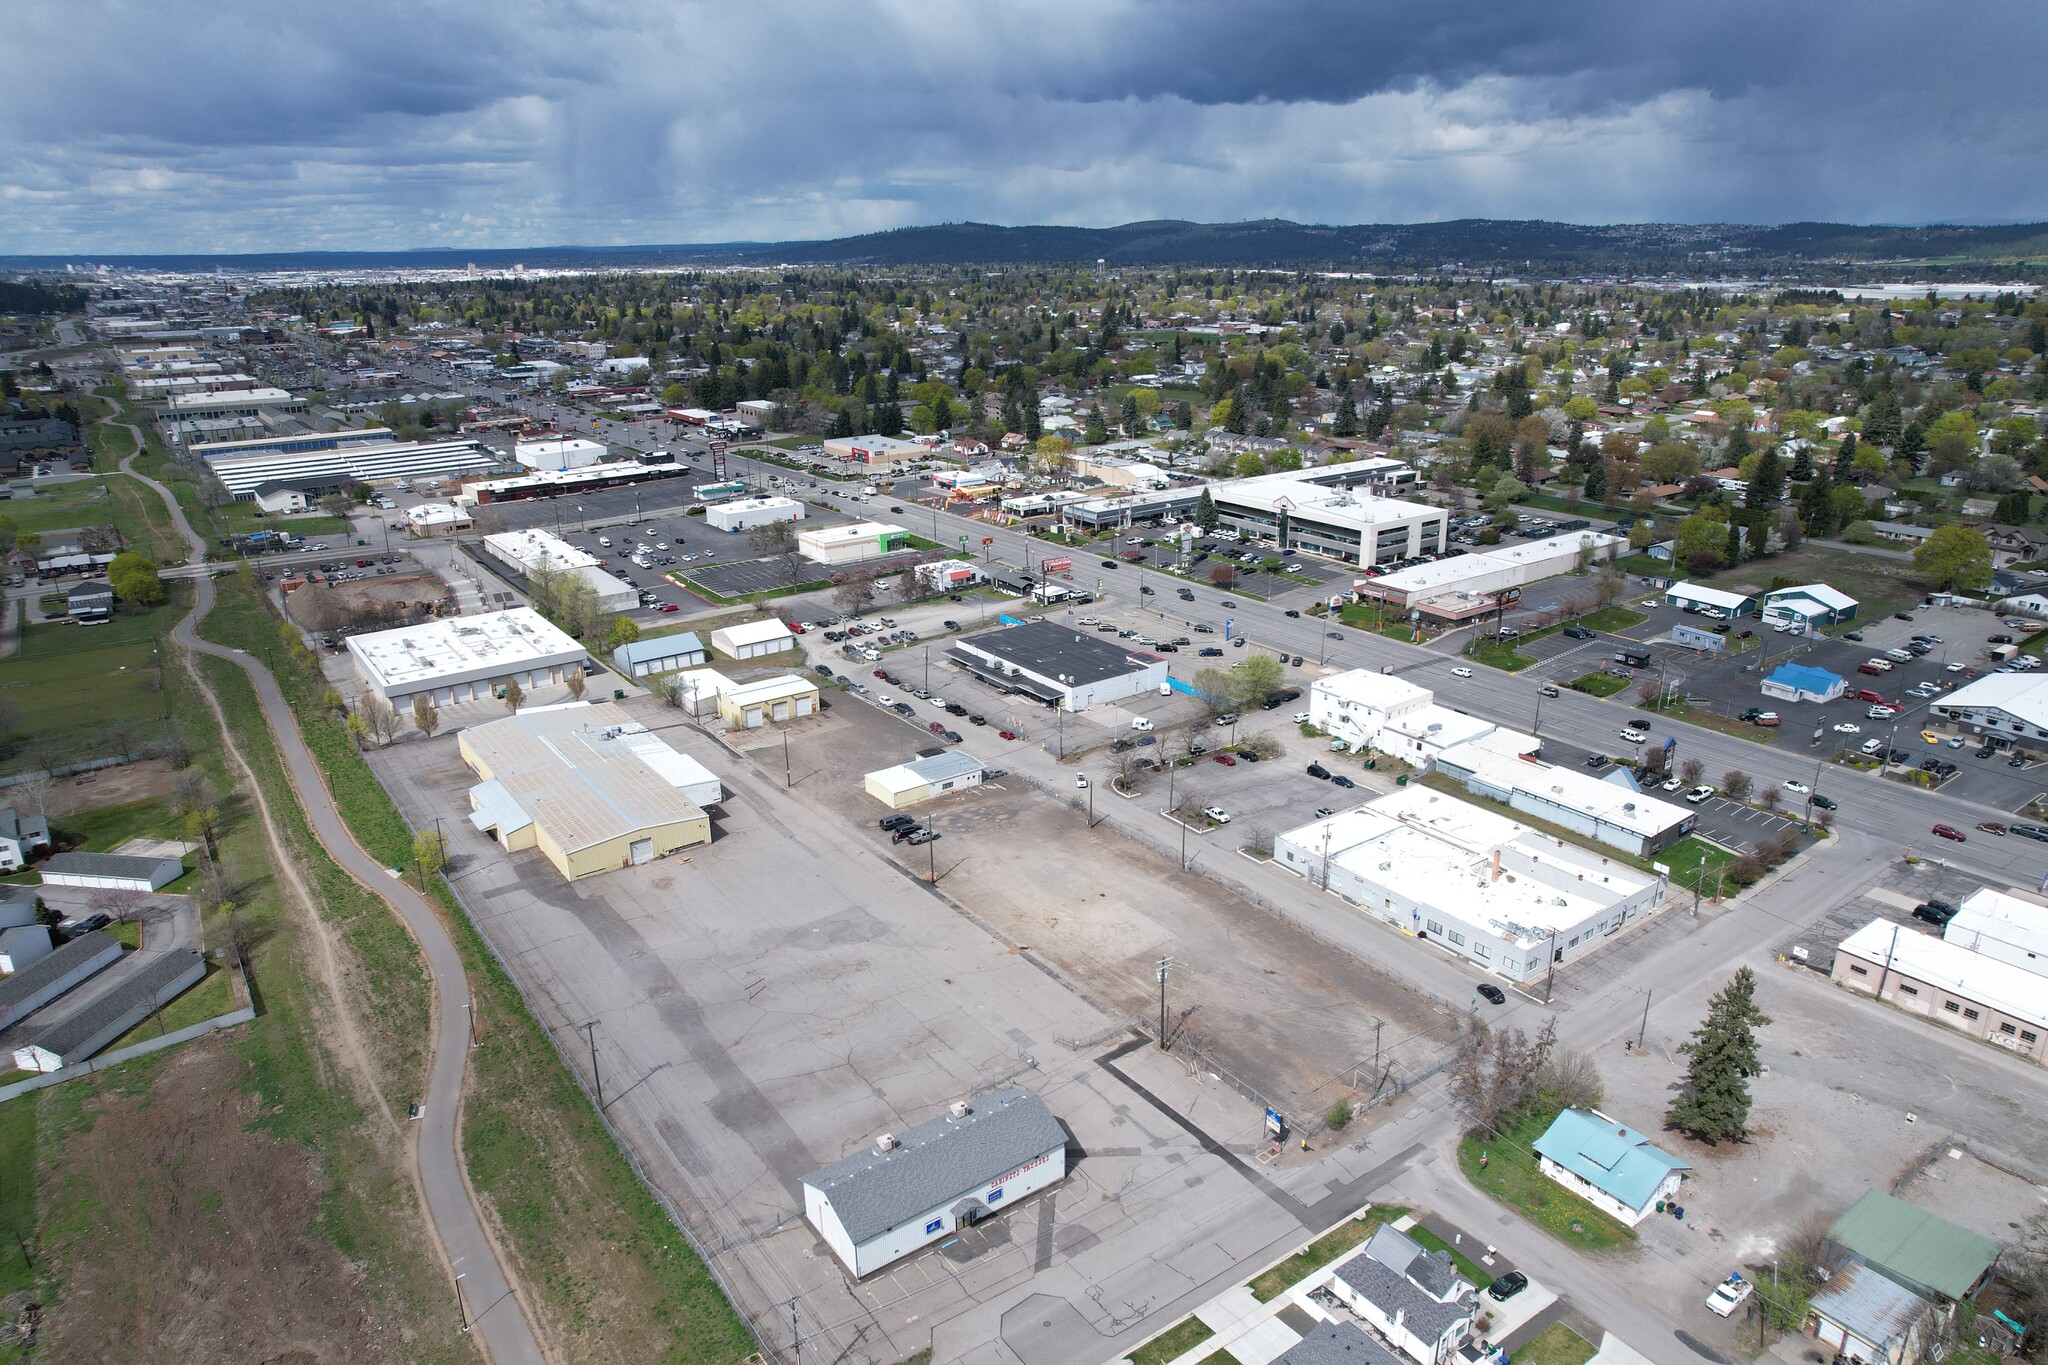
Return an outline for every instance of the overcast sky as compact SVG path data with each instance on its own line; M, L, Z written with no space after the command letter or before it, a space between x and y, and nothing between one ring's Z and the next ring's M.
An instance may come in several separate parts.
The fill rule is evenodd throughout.
M6 80L0 82L0 253L215 251L709 242L827 237L944 220L1101 225L1151 218L1395 223L1481 216L1575 221L1907 222L2048 220L2048 146L2037 109L2048 22L2043 0L1569 0L1316 0L1225 3L1220 0L721 0L478 0L474 3L19 0L5 8Z

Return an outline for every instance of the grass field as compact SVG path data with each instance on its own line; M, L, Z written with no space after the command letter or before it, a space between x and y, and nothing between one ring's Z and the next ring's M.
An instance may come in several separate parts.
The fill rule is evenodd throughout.
M21 497L0 501L0 514L13 520L18 530L24 533L46 534L53 531L96 525L112 524L116 521L113 500L106 480L94 479L48 487L31 497Z
M93 652L136 644L154 645L160 632L166 630L185 608L181 602L151 611L119 606L112 620L102 625L82 626L68 621L32 624L23 631L16 657L27 659L55 658L85 652ZM176 590L181 600L190 591L182 586Z
M199 982L165 1006L157 1017L146 1019L108 1045L105 1051L111 1051L155 1038L227 1013L233 1008L228 970L218 964L209 964L207 973Z
M1607 1251L1636 1241L1635 1232L1543 1175L1530 1145L1545 1132L1556 1112L1539 1110L1527 1115L1492 1142L1470 1137L1461 1139L1458 1155L1460 1167L1470 1183L1568 1245L1587 1251Z
M163 801L145 800L81 811L53 818L52 834L58 839L82 851L107 853L131 837L183 839L182 823Z
M1131 1353L1129 1358L1133 1365L1164 1365L1214 1336L1214 1330L1194 1316L1190 1316Z
M1372 1207L1359 1217L1340 1225L1299 1252L1250 1281L1251 1293L1261 1302L1270 1302L1293 1285L1365 1241L1378 1226L1399 1220L1410 1212L1406 1207L1387 1205Z
M634 1174L545 1034L441 880L431 886L465 960L482 1043L471 1055L474 1075L464 1111L463 1154L471 1181L500 1226L520 1277L571 1360L635 1359L693 1365L740 1361L753 1349L752 1337L678 1230ZM381 860L397 866L410 858L411 831L337 721L317 705L319 681L286 665L278 674L329 787L359 842ZM209 638L257 651L275 632L275 618L254 588L239 577L222 581L221 600L206 629ZM412 944L387 908L373 903L363 911L378 935Z
M1582 1365L1596 1354L1597 1348L1563 1322L1557 1321L1550 1324L1513 1353L1517 1365Z
M1621 678L1602 672L1584 674L1566 684L1571 688L1597 697L1610 697L1628 688L1632 684L1629 679Z
M1689 890L1701 887L1710 892L1717 888L1716 870L1735 859L1737 855L1722 847L1695 836L1689 836L1654 856L1656 861L1672 868L1672 884Z
M1823 582L1859 600L1858 616L1868 622L1918 601L1930 587L1908 560L1896 560L1809 544L1771 558L1750 562L1706 579L1715 588L1763 591L1780 578L1792 584Z
M148 640L138 640L104 647L0 660L0 698L19 708L19 733L48 739L48 755L32 744L0 764L0 772L40 766L45 756L60 762L102 754L109 746L109 726L126 725L135 733L162 720L164 710L154 649Z

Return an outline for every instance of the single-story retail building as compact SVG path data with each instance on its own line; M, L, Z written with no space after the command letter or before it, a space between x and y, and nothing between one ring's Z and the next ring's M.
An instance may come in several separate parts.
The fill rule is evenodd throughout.
M1114 701L1156 690L1167 682L1167 661L1154 654L1129 650L1097 634L1084 634L1055 622L1031 622L959 639L946 657L1004 693L1016 693L1075 713L1099 702Z
M963 752L953 749L866 774L864 784L867 794L895 810L929 801L945 793L979 785L986 771L980 761Z
M1976 732L1989 731L2027 739L2048 739L2048 673L1999 673L1993 671L1929 703L1930 713L1971 728Z
M567 880L646 861L710 841L710 822L701 802L709 770L674 750L614 703L574 704L529 709L458 733L458 751L482 781L470 789L471 824L510 851L538 849Z
M931 452L925 447L914 442L878 435L826 439L823 443L824 453L836 459L857 462L877 468L898 466L930 458Z
M884 556L896 549L898 539L910 535L906 528L892 524L872 521L861 521L838 525L814 527L798 532L797 551L805 558L821 564L838 564L853 563Z
M759 497L740 499L707 507L704 518L707 526L727 532L745 531L777 521L797 522L805 519L804 503L785 497Z
M1613 559L1627 543L1622 537L1587 530L1477 553L1456 556L1356 581L1356 595L1362 600L1380 600L1397 609L1419 608L1427 601L1459 595L1468 600L1493 595Z
M1434 703L1433 692L1393 675L1361 667L1313 681L1310 688L1310 724L1349 745L1353 752L1376 751L1394 756L1414 766L1428 769L1449 749L1474 743L1505 757L1540 753L1540 739Z
M625 677L639 679L699 666L707 662L708 654L695 632L681 632L676 634L645 636L614 648L611 655L614 664Z
M716 707L728 726L734 729L752 729L769 723L803 719L818 711L819 689L811 679L795 674L784 674L736 684L718 694Z
M102 889L154 892L177 880L185 870L181 859L144 857L86 852L66 852L53 855L42 864L40 871L43 884Z
M535 572L550 569L567 575L595 591L598 605L604 612L619 613L632 610L639 602L637 587L603 569L596 557L545 530L536 528L500 532L483 537L484 552L530 579Z
M1875 919L1839 943L1830 974L1835 983L1878 998L2004 1048L2041 1065L2048 1056L2040 1041L2048 1032L2048 992L2042 989L2042 978L2025 967L1884 919Z
M806 1217L847 1270L859 1279L1063 1179L1066 1169L1066 1133L1037 1094L1011 1087L954 1104L947 1113L899 1134L884 1134L858 1152L805 1176L802 1182Z
M1983 886L1965 897L1942 930L1943 940L2021 967L2034 974L2048 976L2048 905Z
M1846 679L1819 667L1786 663L1777 668L1759 684L1762 694L1775 699L1796 702L1803 701L1825 703L1839 698L1846 689Z
M780 619L768 618L714 629L711 635L711 646L728 657L737 660L768 656L795 647L796 637Z
M1638 1225L1657 1205L1674 1197L1691 1165L1655 1146L1646 1136L1596 1110L1566 1109L1560 1112L1546 1131L1532 1144L1543 1174L1630 1227Z
M162 953L101 994L40 1032L33 1041L14 1050L14 1064L23 1071L50 1072L85 1061L203 979L207 966L204 953L194 948Z
M524 690L564 682L571 671L581 671L588 654L582 645L527 606L478 615L437 618L409 626L347 637L346 647L366 687L404 714L410 711L416 697L424 695L436 706L490 698L512 680Z
M1515 982L1541 975L1552 961L1564 961L1656 908L1667 883L1439 791L1411 785L1361 806L1282 833L1274 841L1275 862L1419 938L1434 941Z

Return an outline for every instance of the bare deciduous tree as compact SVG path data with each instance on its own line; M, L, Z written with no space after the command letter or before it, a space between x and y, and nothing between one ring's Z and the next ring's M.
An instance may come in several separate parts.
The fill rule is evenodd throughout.
M427 695L423 693L416 696L413 707L413 720L416 727L430 738L438 727L440 719L438 710Z
M375 694L366 694L360 704L359 709L370 733L375 736L381 745L389 746L402 724L394 707Z
M1555 1045L1555 1021L1548 1021L1532 1042L1519 1028L1480 1029L1470 1038L1450 1068L1452 1097L1466 1118L1471 1135L1494 1138L1534 1094L1539 1072L1546 1066Z

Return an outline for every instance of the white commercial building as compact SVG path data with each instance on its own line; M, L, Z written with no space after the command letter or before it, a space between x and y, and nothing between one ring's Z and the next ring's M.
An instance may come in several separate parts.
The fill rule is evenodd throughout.
M1393 607L1425 609L1436 599L1465 599L1494 595L1614 558L1626 543L1621 537L1591 532L1577 532L1483 552L1461 555L1357 581L1356 592L1362 598L1383 600Z
M528 469L562 471L584 468L605 461L609 448L602 442L579 438L516 441L514 451L516 462Z
M545 530L531 529L501 532L483 537L484 552L528 576L544 568L565 573L594 590L601 610L614 613L630 611L638 604L638 588L600 568L597 558Z
M706 526L728 532L741 532L776 521L802 521L805 516L804 504L794 499L774 496L744 499L708 506L705 512Z
M1985 887L1962 899L1957 912L1941 930L1944 940L2043 976L2048 976L2048 905ZM2041 988L2048 993L2048 981Z
M1640 792L1624 769L1614 768L1607 778L1529 758L1504 757L1471 745L1440 757L1437 768L1478 795L1640 857L1649 857L1684 838L1697 823L1694 809Z
M1095 704L1156 691L1168 678L1167 660L1150 653L1125 649L1113 638L1081 633L1055 622L1033 622L958 640L946 657L1005 694L1016 694L1075 713Z
M822 564L850 563L884 556L896 548L895 539L908 534L906 528L891 524L867 521L808 529L798 533L798 551L806 558Z
M899 1134L884 1134L852 1155L803 1177L805 1216L847 1270L858 1280L1062 1180L1066 1171L1066 1134L1041 1099L1029 1091L1012 1088L989 1093L952 1106L948 1113Z
M905 464L929 458L930 450L914 442L878 435L827 439L822 443L825 453L837 459L862 463L875 467L884 467Z
M1979 678L1930 703L1930 713L1971 728L1975 732L1990 732L2034 740L2048 739L2048 673L1993 673Z
M1357 566L1381 564L1442 551L1446 544L1448 513L1443 509L1387 496L1385 491L1413 478L1415 471L1397 461L1360 461L1225 481L1208 487L1221 528L1282 554L1307 553Z
M1830 976L1834 983L1859 991L2024 1056L2038 1065L2048 1061L2042 1038L2048 1031L2048 993L2039 974L2014 963L1885 919L1874 919L1838 944Z
M778 619L769 618L715 629L710 636L712 647L735 661L773 654L795 647L795 637L786 624Z
M820 697L819 690L811 678L796 674L780 674L732 685L719 693L716 703L721 718L733 729L750 729L773 723L800 719L816 714Z
M237 416L256 416L266 411L280 413L300 413L306 411L306 400L279 388L253 388L227 392L172 395L164 401L168 415L181 420Z
M945 793L980 785L985 771L979 760L957 750L950 750L865 774L864 787L867 794L895 810L927 801Z
M406 509L403 514L408 532L419 537L432 537L456 534L473 528L473 518L468 509L452 503L435 501L422 503Z
M587 655L582 645L528 607L523 607L474 616L441 618L391 630L350 636L345 644L366 687L405 714L421 694L437 706L490 698L509 681L517 681L523 690L563 682L570 671L580 671Z
M1658 905L1667 883L1461 800L1424 787L1410 786L1356 809L1344 811L1275 837L1275 861L1419 938L1443 944L1491 971L1520 982L1587 950Z
M703 665L708 658L704 645L694 631L671 634L644 636L616 647L612 652L612 660L623 676L641 679Z
M381 442L319 450L287 452L273 451L213 457L206 465L234 499L249 500L260 485L283 481L304 488L330 486L339 489L359 483L382 484L426 476L448 479L494 470L502 464L500 455L472 437L430 442Z
M934 593L952 593L971 587L985 578L983 569L967 560L951 559L918 565L915 569L917 579Z
M1488 752L1509 756L1541 752L1540 739L1434 703L1433 692L1392 675L1364 669L1354 669L1314 681L1310 689L1310 723L1333 738L1344 740L1354 752L1373 750L1395 756L1416 767L1431 768L1445 751L1466 744L1483 745Z
M1677 583L1666 589L1666 603L1690 611L1715 611L1731 618L1748 614L1756 608L1757 600L1754 595L1709 587L1690 583Z

